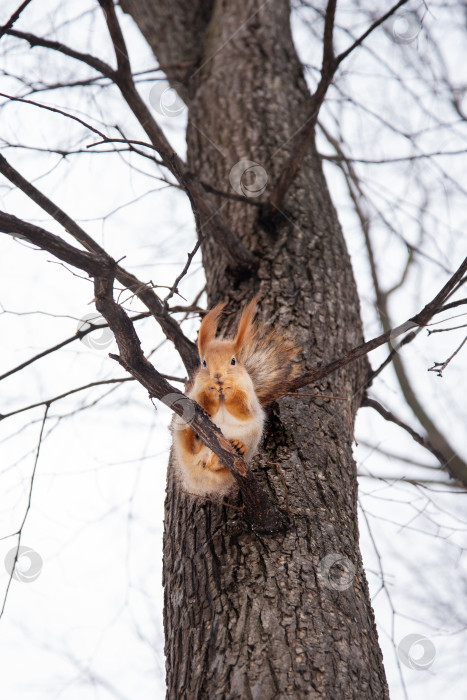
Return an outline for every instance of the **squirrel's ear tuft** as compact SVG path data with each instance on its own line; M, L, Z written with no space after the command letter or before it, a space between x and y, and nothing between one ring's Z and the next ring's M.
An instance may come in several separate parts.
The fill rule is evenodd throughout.
M234 340L234 344L235 352L239 355L244 345L247 345L253 333L254 327L252 322L256 309L257 303L257 299L255 296L243 311L239 322L237 334Z
M203 358L208 344L214 339L217 331L218 322L221 314L226 304L224 302L216 305L213 309L211 309L203 319L200 328L198 339L198 346L200 357Z

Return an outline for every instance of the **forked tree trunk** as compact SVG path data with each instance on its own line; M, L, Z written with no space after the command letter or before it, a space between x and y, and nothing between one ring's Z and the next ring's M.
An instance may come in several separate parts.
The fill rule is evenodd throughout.
M237 511L182 494L173 481L170 469L166 504L164 550L165 619L168 699L201 698L307 699L384 698L389 696L358 542L356 466L352 456L352 430L346 401L284 397L271 413L263 446L254 466L258 478L283 511L288 497L292 525L286 533L272 537L249 533ZM188 152L189 167L214 188L233 194L229 173L242 158L257 163L265 170L269 184L275 181L290 150L290 140L302 124L309 95L291 38L287 0L220 0L214 4L200 0L145 1L123 0L121 6L135 18L171 81L177 82L189 107ZM225 299L235 311L255 294L260 298L260 318L286 330L301 344L309 369L334 359L362 341L359 304L349 257L316 151L311 148L276 220L266 226L260 223L259 209L249 202L267 198L268 191L243 203L213 195L213 200L244 245L262 257L258 274L241 280L229 271L221 249L206 237L202 247L210 305ZM367 364L353 363L310 391L351 398L352 420L359 405Z

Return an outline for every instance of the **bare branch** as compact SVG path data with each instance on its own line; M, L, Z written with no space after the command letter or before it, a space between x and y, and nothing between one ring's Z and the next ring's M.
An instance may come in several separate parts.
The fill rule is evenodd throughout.
M391 362L402 347L410 343L416 338L417 334L413 331L409 333L394 347L392 349L384 361L380 365L377 369L371 372L370 373L365 383L363 388L367 388L370 387L374 380Z
M90 333L104 328L108 328L108 324L94 324L90 319L85 322L90 327L77 330L74 335L43 351L1 375L0 376L0 381L25 368L40 359L56 351L77 340L81 340ZM143 312L132 317L132 322L139 320L143 318L147 318L150 314L149 312Z
M112 266L112 260L109 255L92 254L78 249L72 246L56 235L49 232L42 228L24 221L4 212L0 212L0 231L14 236L19 235L24 237L29 241L38 246L40 249L48 251L61 260L87 272L91 276L99 274L106 268Z
M132 81L131 67L127 47L115 12L113 0L99 0L99 4L103 10L117 59L118 73L122 78L128 78Z
M465 494L465 488L463 484L452 483L438 479L414 478L409 478L404 476L399 478L389 475L379 475L361 472L357 471L357 476L361 478L366 478L384 482L392 486L399 483L408 484L428 490L433 493ZM443 489L433 489L432 486L443 486ZM454 490L450 491L445 488L448 486Z
M11 101L27 104L55 113L77 122L89 130L97 134L105 141L107 140L105 135L99 130L78 117L55 107L50 106L30 100L3 93L0 93L0 97L3 97Z
M158 322L167 338L173 342L180 355L189 375L193 374L199 363L196 347L183 333L177 322L171 317L161 301L151 288L120 266L116 267L116 277L120 283L129 288L145 305L150 311ZM59 223L77 240L89 251L110 259L105 250L84 231L80 226L59 207L20 174L4 157L0 155L0 172Z
M14 534L18 536L18 538L15 557L6 589L2 606L0 613L0 618L3 616L9 591L17 563L19 554L23 529L31 506L32 493L39 456L42 443L43 433L49 408L49 404L46 404L38 441L33 469L30 481L28 500L23 519L18 529Z
M287 391L300 388L305 385L319 380L346 365L365 355L384 344L407 332L407 330L416 326L425 326L433 315L441 310L442 304L452 290L467 270L467 257L456 272L448 281L432 301L427 304L422 311L395 328L387 331L381 335L356 347L351 350L344 356L332 362L320 369L312 371L298 378L288 387Z
M387 358L374 372L370 373L363 387L369 387L374 379L389 363L393 362L395 372L403 395L412 411L427 433L430 443L435 446L438 454L443 456L442 464L447 466L450 473L457 479L467 485L467 465L452 447L445 435L439 430L419 401L417 397L406 372L399 352L400 348L413 341L421 330L421 326L415 327L409 321L406 328L410 331L397 346L391 341L391 350ZM343 165L342 170L347 183L348 191L358 217L365 240L378 310L384 331L390 331L390 324L388 308L388 299L391 293L402 285L408 273L413 257L412 253L414 249L410 246L406 264L399 279L391 289L383 291L380 286L370 233L370 217L365 214L362 206L365 196L359 179L353 167L344 154L339 142L327 133L326 129L321 126L326 137L341 157ZM445 300L452 296L462 283L462 277L451 289L446 296ZM433 312L438 314L444 306Z
M429 451L437 458L441 465L445 466L445 459L443 455L439 453L431 443L427 437L423 437L407 424L397 417L391 412L386 409L377 401L365 395L360 406L373 408L375 410L386 420L394 423L405 430L416 442Z
M198 226L198 234L203 227L215 240L226 257L231 270L241 277L251 275L256 269L259 263L255 255L248 250L229 227L217 208L213 205L202 185L194 175L188 171L187 166L170 145L136 88L130 70L124 72L114 71L106 64L93 56L76 51L58 42L46 40L31 34L10 30L9 34L28 41L31 46L43 46L85 63L112 80L119 89L128 106L148 136L154 148L158 151L164 164L177 179L189 198ZM113 3L103 0L105 5L106 22L112 25L111 35L117 57L124 51L116 28L118 21ZM96 131L104 141L106 136Z
M273 215L276 210L280 208L284 198L296 175L307 152L314 135L315 127L320 109L338 66L374 29L385 21L401 6L409 0L401 0L376 22L348 49L336 58L333 53L332 42L334 19L336 4L333 0L329 0L326 11L323 44L323 59L321 71L321 78L315 91L311 97L308 111L304 122L301 128L294 137L295 144L287 161L272 191L269 203L265 208L263 217L267 218Z
M113 81L115 77L115 72L108 64L94 56L77 51L68 46L60 42L39 37L33 34L14 30L8 30L5 34L27 41L32 48L37 46L50 49L62 53L62 54L82 62Z
M124 310L113 300L113 275L107 272L106 276L99 276L95 278L96 309L106 318L119 346L120 356L110 355L115 359L148 390L150 396L160 399L182 418L188 404L194 412L190 424L202 440L220 459L231 472L238 484L245 504L245 514L252 528L258 531L271 533L283 530L286 524L284 516L279 512L259 485L246 463L236 452L217 426L211 422L207 413L196 402L192 401L168 383L145 357L142 352L140 342L133 325Z
M452 360L458 353L467 341L467 335L458 347L449 357L446 361L442 362L434 362L433 367L429 368L428 371L436 372L438 377L442 377L443 372Z
M179 294L178 285L183 278L187 273L192 261L198 250L201 244L201 240L199 239L190 253L188 252L187 261L183 269L173 284L164 300L164 306L167 310L168 306L168 302L175 294Z
M439 151L427 153L414 154L410 155L391 158L377 159L351 157L340 155L319 154L322 159L332 162L341 162L344 158L347 163L355 163L377 165L385 165L403 162L411 162L424 159L431 159L437 157L465 155L467 151L464 148L459 150L449 151Z
M122 378L110 379L93 382L87 384L70 390L52 398L20 408L5 414L0 414L0 421L10 417L44 405L47 406L69 396L94 387L109 384L120 384L129 381L134 381L133 377L124 377Z
M0 421L10 417L33 409L42 406L50 405L67 397L76 393L87 390L94 387L113 384L118 385L126 382L135 381L135 377L123 377L111 379L101 380L89 383L65 392L52 398L29 405L5 414L0 414ZM162 374L161 376L165 379L185 384L186 379L170 375Z
M343 52L337 56L337 63L338 65L356 48L378 27L382 24L388 19L402 6L408 2L408 0L400 0L397 4L392 7L388 12L373 23L351 46Z
M320 109L335 72L337 65L333 50L333 34L336 0L329 0L326 11L323 44L323 55L320 81L314 93L311 97L308 111L304 123L295 135L295 144L287 161L272 191L269 203L266 207L263 215L266 219L279 209L287 192L295 177L307 152L313 136L316 123Z
M450 303L446 305L445 304L442 308L441 307L437 313L442 312L448 310L452 308L455 308L462 305L466 305L467 303L467 298L464 298Z
M434 330L427 329L427 334L430 335L437 333L441 333L448 332L455 330L456 330L467 327L467 324L463 324L458 326L446 328L436 329L432 329ZM461 314L464 315L466 314Z
M333 36L334 30L335 14L337 2L336 0L328 0L328 3L325 14L325 22L323 38L323 55L321 72L322 74L331 68L334 62Z
M24 0L21 4L15 11L4 25L0 27L0 40L4 34L10 29L17 20L24 9L30 4L31 0Z

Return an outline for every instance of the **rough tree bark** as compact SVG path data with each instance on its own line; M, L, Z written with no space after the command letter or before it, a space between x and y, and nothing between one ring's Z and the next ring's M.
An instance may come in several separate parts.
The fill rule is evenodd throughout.
M358 541L356 468L352 455L352 430L346 401L283 397L270 413L264 444L254 466L257 477L284 511L288 495L291 525L287 532L272 538L247 531L234 510L185 495L174 484L169 470L164 545L165 620L168 698L295 698L383 698L389 695ZM173 84L177 85L189 108L188 161L191 169L214 188L232 193L229 177L232 167L242 159L256 162L266 171L269 186L277 179L291 148L292 138L303 124L309 94L290 34L288 0L253 1L157 0L122 0L122 8L133 16ZM244 245L261 257L257 274L240 278L231 272L222 251L207 236L201 240L210 306L220 300L229 301L229 325L242 305L257 293L262 320L286 328L302 346L308 369L338 357L363 340L358 299L349 257L317 153L312 145L276 217L263 220L255 197L240 202L213 195L213 200ZM365 360L351 364L311 390L351 399L352 421L359 406L367 369ZM337 555L348 569L336 580L339 564L327 575L325 556ZM340 584L350 573L349 586Z

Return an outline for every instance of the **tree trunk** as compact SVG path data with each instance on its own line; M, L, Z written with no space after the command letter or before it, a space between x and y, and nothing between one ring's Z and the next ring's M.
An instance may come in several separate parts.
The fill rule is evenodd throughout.
M286 396L271 410L263 445L254 463L255 474L282 510L290 508L291 528L283 535L268 537L249 532L235 510L188 496L177 489L169 469L164 546L165 621L168 698L254 698L260 700L287 698L386 698L388 693L376 629L358 543L356 467L352 456L353 422L367 370L366 362L355 362L310 391L351 399L351 422L347 401ZM302 125L309 95L289 30L289 5L287 0L219 2L149 1L124 0L122 7L133 15L162 65L195 61L191 70L166 67L169 79L177 82L189 106L188 155L190 169L211 186L232 194L231 170L242 158L257 163L265 171L269 186L276 180L291 148L291 140ZM204 237L202 248L210 305L224 299L235 312L256 293L259 298L259 314L263 321L285 328L303 348L308 369L332 360L363 341L359 305L349 257L316 151L312 145L276 219L261 223L261 210L251 202L267 201L268 187L260 197L248 197L244 203L213 195L213 201L244 246L262 256L258 274L240 279L228 267L221 249ZM252 188L247 174L241 185ZM187 21L189 11L197 21Z

